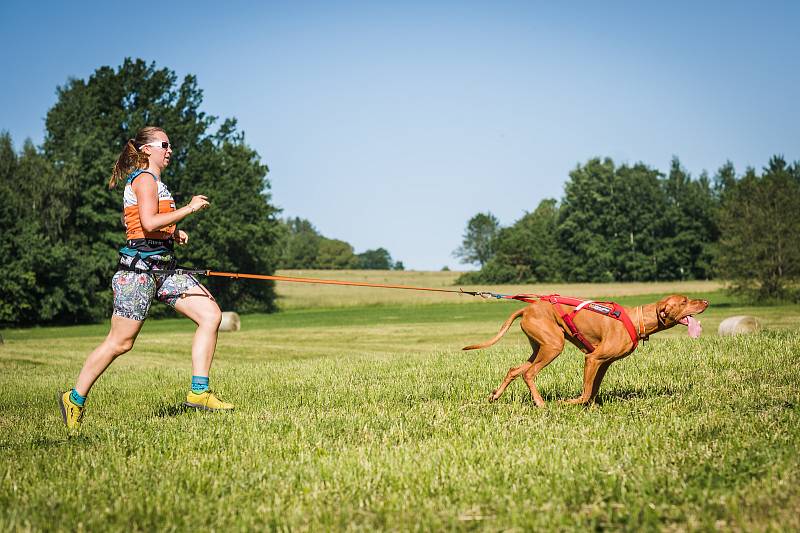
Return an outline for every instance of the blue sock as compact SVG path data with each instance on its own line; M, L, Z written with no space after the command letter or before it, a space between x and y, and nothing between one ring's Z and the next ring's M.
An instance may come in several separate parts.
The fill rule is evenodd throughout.
M86 397L82 396L73 388L70 395L70 399L72 402L80 407L83 407L85 403L86 399Z
M199 394L208 390L209 388L209 377L205 376L192 376L191 389L194 394Z

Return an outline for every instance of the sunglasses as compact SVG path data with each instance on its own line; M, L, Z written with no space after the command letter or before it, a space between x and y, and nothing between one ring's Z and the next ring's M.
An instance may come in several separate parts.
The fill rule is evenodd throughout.
M146 143L141 145L140 148L146 146L150 146L163 149L166 150L172 147L171 143L164 141L156 141L154 142Z

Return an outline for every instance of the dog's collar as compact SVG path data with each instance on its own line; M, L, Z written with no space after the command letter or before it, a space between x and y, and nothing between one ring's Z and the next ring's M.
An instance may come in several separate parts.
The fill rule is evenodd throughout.
M638 306L637 337L643 341L649 341L649 334L646 333L646 328L644 318L643 306ZM658 320L658 316L656 313L657 318Z

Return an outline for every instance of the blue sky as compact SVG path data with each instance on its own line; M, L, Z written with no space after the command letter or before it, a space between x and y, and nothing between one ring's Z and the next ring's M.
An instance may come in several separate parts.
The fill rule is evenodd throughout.
M641 161L664 171L675 154L695 177L704 169L712 173L728 159L741 171L747 166L763 167L773 153L800 160L800 2L574 2L565 7L553 2L228 2L51 3L7 1L0 4L0 73L0 129L10 132L18 147L27 136L37 143L43 139L45 114L55 101L55 89L71 77L85 78L102 65L118 66L126 56L139 57L182 75L195 74L204 93L203 110L212 115L237 118L246 138L270 167L273 200L288 216L308 217L325 236L347 240L359 251L382 246L412 269L467 268L452 257L470 216L489 210L507 226L548 197L560 198L570 169L594 156L609 156L619 163Z

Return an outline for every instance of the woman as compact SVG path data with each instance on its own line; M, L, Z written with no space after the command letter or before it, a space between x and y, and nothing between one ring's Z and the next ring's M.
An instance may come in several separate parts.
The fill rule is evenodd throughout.
M70 428L79 427L83 416L85 400L92 386L114 359L130 350L143 324L153 299L166 303L194 321L198 325L192 344L192 381L185 405L206 410L232 410L234 405L222 401L209 390L209 371L213 358L221 316L220 309L208 291L190 274L169 272L175 268L174 244L185 244L189 241L186 232L176 229L176 224L191 214L210 206L205 195L193 196L189 204L178 209L169 191L159 177L170 162L172 147L164 130L157 127L145 127L138 132L135 138L128 141L115 164L109 184L110 189L125 179L123 218L128 242L120 251L120 263L112 281L114 305L110 331L105 341L88 356L73 389L57 394L64 422Z

